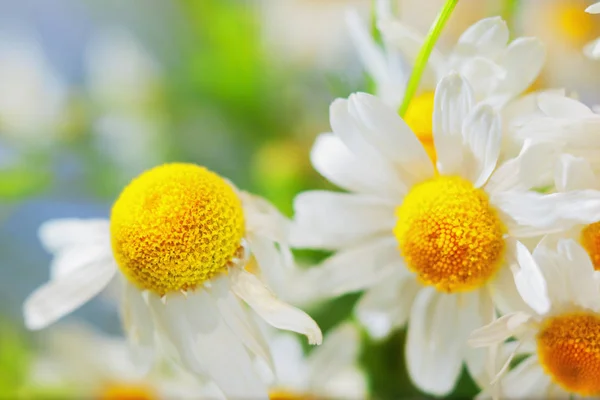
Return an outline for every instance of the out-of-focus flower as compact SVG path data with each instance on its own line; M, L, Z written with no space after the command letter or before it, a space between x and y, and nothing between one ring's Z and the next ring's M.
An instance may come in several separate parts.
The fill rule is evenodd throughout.
M123 278L122 310L124 326L139 362L150 367L158 340L167 354L193 373L209 376L229 398L246 397L265 398L267 393L253 367L249 351L270 362L270 354L264 339L238 300L243 300L264 320L275 327L305 334L311 344L321 344L322 336L318 326L307 314L281 301L254 275L244 269L250 256L254 256L261 270L274 269L289 261L290 253L287 247L287 221L261 200L237 190L230 182L202 167L190 164L166 164L148 171L132 181L123 191L113 206L110 220L59 220L46 222L40 229L41 242L55 255L52 279L28 298L24 306L25 322L30 329L40 329L74 310L101 291L116 277Z
M495 390L499 391L500 398L568 398L597 397L600 393L600 278L584 249L572 240L561 240L556 247L548 247L542 241L531 255L525 248L520 248L517 257L521 266L518 285L520 293L527 306L519 311L513 312L474 332L469 339L470 344L477 347L501 346L499 354L509 356L501 358L502 363L496 368L497 379L501 378L498 389L489 388L481 395L491 394ZM506 373L514 355L529 356L512 370ZM513 336L517 341L501 343Z
M367 397L367 384L365 375L356 364L360 345L360 338L358 330L350 323L345 323L331 330L325 337L324 344L305 355L298 339L290 334L272 332L269 340L275 369L273 374L263 365L261 369L270 385L269 400L304 399L363 399Z
M59 138L66 116L66 106L68 98L68 91L65 84L45 59L42 48L32 35L4 32L0 34L0 134L14 143L18 143L30 146L38 146L51 143Z
M523 245L515 239L550 233L568 219L595 222L600 216L600 195L587 192L546 196L531 191L547 173L554 160L553 146L542 144L525 146L519 156L497 165L501 152L500 115L488 104L474 104L475 95L467 80L455 73L442 79L434 95L433 130L437 169L406 123L376 97L360 93L334 102L329 110L333 133L321 134L311 153L313 165L323 176L351 193L317 191L301 193L295 200L295 219L290 240L295 247L333 250L338 252L313 270L312 288L330 296L368 289L356 306L356 315L374 337L382 337L410 320L406 345L407 368L415 384L426 392L438 395L448 394L455 384L465 360L473 377L483 372L481 355L467 351L466 338L477 324L494 317L494 305L502 310L510 308L517 297L509 264Z
M462 34L451 52L446 56L440 51L434 48L421 81L421 91L433 99L431 94L442 77L452 70L460 72L473 88L475 99L500 108L522 93L534 82L544 63L544 49L540 41L534 38L519 38L509 43L509 31L504 21L497 16L477 21ZM409 77L399 69L399 59L404 59L409 65L413 65L425 38L412 29L395 19L383 8L378 19L378 26L381 32L385 46L384 51L371 39L367 30L360 22L356 14L349 14L349 20L358 50L367 70L375 80L378 92L386 103L395 108L399 106L404 95L404 83Z
M594 59L600 59L600 38L590 43L585 46L584 51L587 56ZM598 2L589 6L585 11L591 14L600 14L600 2Z
M139 400L218 398L223 397L218 388L209 382L202 383L195 377L190 375L170 364L164 363L159 365L148 374L142 377L139 369L130 358L128 343L122 338L104 335L85 325L66 324L57 326L50 330L44 338L45 347L32 366L29 385L41 392L44 388L62 387L64 392L79 398L92 398L104 400L134 399Z

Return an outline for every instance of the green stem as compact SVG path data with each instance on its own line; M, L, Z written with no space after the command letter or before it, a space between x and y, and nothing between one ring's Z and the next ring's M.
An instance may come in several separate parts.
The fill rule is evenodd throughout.
M446 0L445 4L432 25L422 46L416 59L415 64L408 82L403 101L399 109L400 116L404 116L412 99L417 91L421 77L424 71L431 53L446 23L459 0Z
M519 4L519 0L504 0L502 8L502 17L506 22L510 32L513 33L515 26L515 17Z

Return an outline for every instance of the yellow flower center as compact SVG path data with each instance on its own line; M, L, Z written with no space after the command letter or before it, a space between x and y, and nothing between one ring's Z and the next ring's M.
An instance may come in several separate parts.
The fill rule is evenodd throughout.
M593 16L584 11L587 5L585 1L572 2L572 0L567 2L563 1L558 4L555 11L556 25L563 36L569 39L578 46L582 45L588 41L593 37L595 20Z
M113 252L118 265L125 276L140 288L150 290L160 295L171 291L190 290L224 270L233 257L237 255L244 232L244 217L241 202L234 189L220 176L202 167L191 164L165 164L145 172L131 182L123 191L113 206L110 225Z
M544 323L537 337L537 349L540 362L546 373L552 377L553 381L569 392L585 396L595 396L600 395L600 316L589 313L575 313L548 318Z
M502 262L505 245L503 235L505 228L494 209L490 205L488 197L483 190L474 188L469 181L457 176L438 176L414 186L396 210L397 222L394 233L399 243L400 250L408 268L417 274L423 284L435 286L437 290L450 293L468 291L483 285L496 273Z
M432 121L434 105L434 92L426 92L412 99L403 119L405 121L415 134L424 147L431 160L435 165L436 159L436 154L433 137L433 130Z
M298 393L298 392L285 389L273 389L269 391L269 400L316 400L317 397L303 393Z
M150 388L142 384L111 384L102 390L98 399L99 400L153 400L157 399L155 392Z
M592 262L595 270L600 270L600 222L596 222L586 226L581 232L580 241L582 245L585 249L589 255Z

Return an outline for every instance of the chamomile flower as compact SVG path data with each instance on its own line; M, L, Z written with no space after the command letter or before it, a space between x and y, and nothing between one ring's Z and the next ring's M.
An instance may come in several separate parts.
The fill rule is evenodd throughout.
M537 246L532 255L524 246L519 247L517 254L522 270L514 276L521 295L529 308L505 315L492 323L473 332L469 341L471 345L481 347L501 345L501 353L511 353L510 357L498 371L500 397L505 398L566 398L597 397L600 393L600 281L592 263L584 249L571 239L562 239L555 248L547 246L544 241ZM512 370L505 373L515 354L530 356ZM510 337L514 337L517 341L501 344Z
M499 165L501 135L500 118L490 105L474 103L474 94L467 81L458 74L450 74L441 81L435 93L433 117L433 134L438 170L404 120L376 97L360 93L334 101L329 111L333 133L321 134L311 153L313 165L325 177L351 193L316 191L302 193L295 200L295 219L291 235L291 244L300 248L315 248L338 251L319 267L311 269L313 287L325 297L366 289L355 310L358 318L374 337L382 337L409 321L406 349L408 371L416 385L432 394L443 395L452 391L465 357L473 375L478 375L481 361L467 351L466 338L479 322L493 318L495 305L501 309L512 308L516 292L508 266L514 258L517 238L539 235L552 231L564 215L558 212L542 218L532 211L540 200L557 206L568 197L570 206L576 208L593 200L597 208L581 212L591 222L600 215L598 197L583 194L577 199L560 194L554 197L532 196L528 189L539 184L538 179L552 166L553 148L544 144L526 145L520 155Z
M343 323L326 334L324 344L305 355L300 342L297 337L287 333L279 332L271 332L269 342L272 351L274 364L274 374L270 373L268 369L263 366L264 378L270 385L269 395L271 400L316 399L363 399L367 397L367 390L366 377L357 365L360 341L358 329L350 323Z
M250 396L258 398L266 396L266 388L260 383L247 350L268 361L270 357L265 341L239 300L243 300L264 320L275 327L305 334L311 344L320 344L322 337L318 326L307 314L278 300L258 278L244 269L252 254L259 266L275 267L286 259L277 244L286 242L286 228L279 217L271 215L254 197L237 191L228 181L202 167L190 164L165 164L143 173L125 188L113 206L110 220L57 220L48 222L39 229L42 242L55 256L53 274L50 281L35 291L24 304L25 323L31 329L40 329L69 313L103 290L115 276L123 277L122 311L124 327L135 350L136 358L148 362L152 359L151 348L158 346L193 373L210 376L228 397Z
M589 57L595 59L600 59L600 37L585 46L584 53ZM591 14L600 14L600 1L587 7L585 11Z
M42 388L50 388L63 387L68 388L69 393L80 398L91 398L105 400L136 399L143 400L175 399L222 398L222 394L216 386L210 382L200 382L197 378L182 371L167 363L161 363L160 368L155 368L149 375L141 377L139 369L129 357L129 346L123 338L109 336L96 331L90 327L80 324L66 324L53 327L44 338L44 346L42 354L34 361L30 375L30 385Z
M446 55L436 48L432 51L421 81L421 96L430 100L438 82L450 71L457 71L463 75L472 87L476 101L484 101L496 107L501 107L525 91L535 80L542 68L545 58L545 50L540 41L534 38L518 38L509 43L509 31L504 21L499 17L491 17L480 20L465 30L452 50ZM349 13L348 20L351 35L367 71L375 81L378 95L391 107L398 108L403 98L405 84L409 76L404 64L413 65L426 38L394 18L389 10L389 2L379 2L377 26L382 36L384 48L378 46L356 13Z

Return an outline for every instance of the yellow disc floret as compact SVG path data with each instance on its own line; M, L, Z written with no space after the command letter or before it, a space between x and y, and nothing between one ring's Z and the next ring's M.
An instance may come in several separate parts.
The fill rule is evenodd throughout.
M582 245L585 249L589 255L592 262L595 270L600 270L600 222L596 222L586 226L581 232L580 241Z
M244 218L241 202L234 189L220 176L202 167L191 164L166 164L145 172L131 182L123 191L113 206L110 224L112 246L115 259L124 275L140 288L150 290L161 295L171 291L190 290L223 270L239 250L244 231Z
M158 398L157 394L151 388L144 384L124 383L115 383L109 385L103 389L98 397L99 400L154 400Z
M545 322L537 337L537 349L540 362L547 374L551 376L553 381L569 392L576 393L583 396L600 396L600 316L594 314L582 313L567 314L549 318Z
M397 222L394 233L399 243L400 250L408 268L417 274L423 284L435 286L438 290L451 293L471 290L485 284L497 271L502 261L505 244L503 237L505 229L496 212L491 206L487 195L480 189L474 188L471 182L456 176L438 176L414 186L396 210Z
M436 154L433 137L433 126L432 122L434 105L434 92L426 92L412 99L406 112L403 118L415 134L424 147L431 160L435 163L436 161Z

